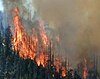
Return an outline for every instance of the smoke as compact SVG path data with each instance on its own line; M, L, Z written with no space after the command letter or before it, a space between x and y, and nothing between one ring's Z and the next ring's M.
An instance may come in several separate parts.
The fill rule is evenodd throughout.
M72 65L73 62L75 64L80 61L80 55L84 55L84 57L89 54L90 56L91 54L91 50L95 53L99 54L99 58L100 56L100 23L100 10L99 12L100 4L99 6L100 2L99 0L35 0L34 2L39 13L42 18L46 21L52 26L53 24L53 28L57 29L61 39L61 43L60 48L61 46L61 52L63 56L67 56L70 60ZM94 51L95 49L98 51Z
M27 12L28 11L30 18L32 20L33 17L34 17L34 13L36 10L33 5L34 5L32 0L24 0L24 1L22 0L22 5L23 5L23 7L25 7ZM26 20L27 18L25 18ZM26 16L26 17L28 17Z

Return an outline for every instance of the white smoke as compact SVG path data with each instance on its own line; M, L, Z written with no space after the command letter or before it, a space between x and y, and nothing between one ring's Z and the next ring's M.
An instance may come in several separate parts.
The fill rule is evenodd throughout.
M34 15L34 14L36 10L33 6L34 5L33 2L34 4L33 0L22 0L22 4L25 9L26 9L29 14L31 21L33 19ZM28 19L27 15L25 18L26 19Z

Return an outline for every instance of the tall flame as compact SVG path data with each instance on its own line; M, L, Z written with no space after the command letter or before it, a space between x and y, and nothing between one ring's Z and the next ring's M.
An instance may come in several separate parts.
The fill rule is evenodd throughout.
M44 26L44 21L40 20L39 19L39 23L40 29L39 27L40 33L40 34L42 42L42 47L44 47L44 48L48 46L49 44L49 40L47 34L46 36L46 32Z
M34 29L33 28L33 32L32 36L28 36L26 33L24 28L20 20L19 13L19 9L17 8L15 8L14 13L15 14L14 19L14 34L12 42L14 47L14 50L17 51L18 51L19 56L25 59L30 59L34 60L34 59L36 55L36 49L37 51L36 47L37 48L38 39L34 33ZM39 22L40 27L39 31L40 29L40 35L42 39L41 39L43 44L42 47L43 49L48 46L49 42L45 31L44 28L44 24L42 20ZM36 58L36 61L38 65L39 67L41 63L42 66L45 66L47 62L48 59L47 54L43 53L45 51L43 50L42 49L42 53L39 53Z
M45 52L49 52L44 50L47 49L49 44L49 40L44 27L44 21L43 20L39 20L39 24L40 28L39 29L41 41L42 45L41 46L42 49L40 50L41 52L40 51L36 58L36 61L39 67L41 64L44 68L47 64L48 60L48 53Z
M14 15L14 34L12 42L14 47L14 50L17 51L18 51L19 56L25 59L28 59L26 58L34 60L34 58L36 54L36 46L37 40L33 40L33 38L29 37L26 33L22 24L20 20L19 14L19 10L20 9L16 8L14 10L15 17Z

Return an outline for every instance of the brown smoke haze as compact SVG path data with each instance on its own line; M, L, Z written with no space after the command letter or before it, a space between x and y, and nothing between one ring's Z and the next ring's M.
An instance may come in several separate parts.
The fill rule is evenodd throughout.
M89 54L90 56L92 52L97 53L99 56L100 59L100 9L100 1L98 0L35 0L36 8L37 8L40 15L45 21L49 22L53 28L57 29L59 34L60 34L61 42L61 51L64 56L68 56L70 61L75 64L76 63L80 60L80 57L84 57L88 55Z

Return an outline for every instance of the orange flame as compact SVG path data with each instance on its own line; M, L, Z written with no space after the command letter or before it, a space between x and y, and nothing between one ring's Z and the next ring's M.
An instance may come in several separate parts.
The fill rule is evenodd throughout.
M59 74L61 67L62 64L60 59L58 58L56 58L54 62L54 66L56 67L56 72L58 72Z
M35 31L33 28L33 32L32 36L28 36L28 34L26 34L24 27L21 22L20 20L19 13L19 9L17 8L15 8L14 13L15 17L14 15L14 33L13 37L12 42L14 48L13 48L16 52L17 50L18 55L22 58L25 59L29 59L34 60L35 57L36 59L36 61L38 66L43 65L41 66L45 67L47 66L49 57L48 58L49 54L45 52L47 52L48 51L44 51L44 49L49 48L50 41L49 40L44 28L44 22L41 20L39 21L40 29L39 28L42 44L42 50L38 50L41 51L37 56L36 52L37 54L37 46L39 45L37 45L39 41L37 40L39 40L37 36L34 31ZM66 75L66 68L61 66L63 65L62 64L60 59L58 58L56 58L53 64L56 68L56 72L58 72L59 74L61 68L62 70L62 76L65 77ZM57 39L59 43L59 35L57 38Z
M67 72L66 68L63 66L62 67L62 77L65 77Z
M84 59L84 63L83 74L83 78L86 79L87 79L88 72L87 67L87 61L88 60Z
M20 21L19 13L19 9L17 8L15 8L14 13L15 13L14 20L14 34L12 42L14 47L14 50L17 51L18 51L19 56L25 59L29 58L30 59L34 60L34 58L36 54L36 46L37 40L33 40L33 38L29 37L26 33L22 24Z
M44 26L44 21L40 20L39 19L39 23L40 29L39 27L40 33L40 35L42 39L41 39L43 44L42 47L44 47L44 48L48 46L49 44L49 40L47 35L46 34Z
M46 67L48 59L48 55L42 52L43 53L41 53L37 56L36 61L38 66L43 65L41 66Z

